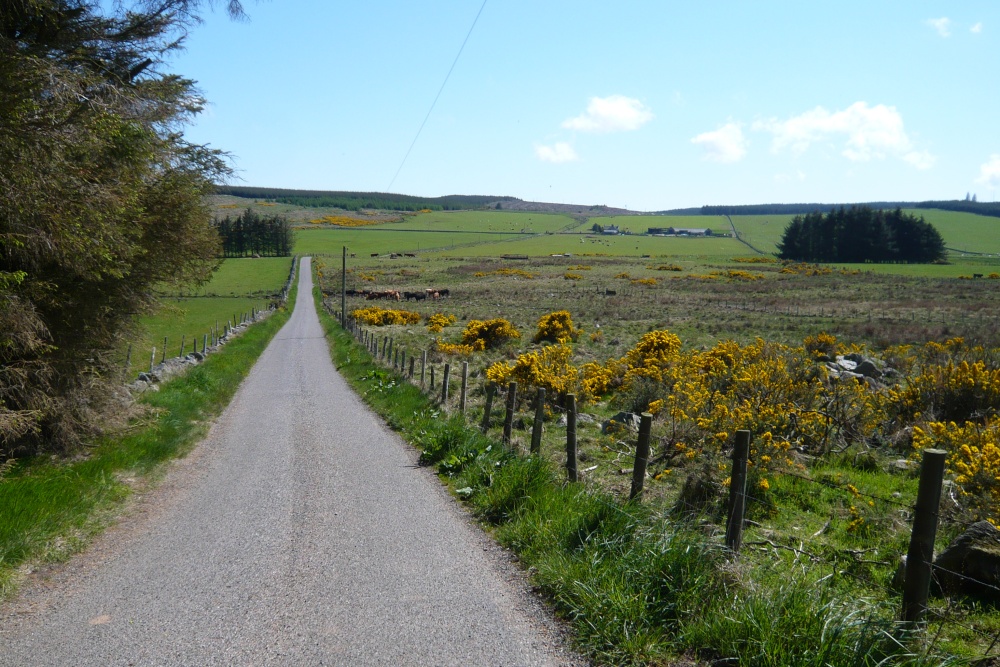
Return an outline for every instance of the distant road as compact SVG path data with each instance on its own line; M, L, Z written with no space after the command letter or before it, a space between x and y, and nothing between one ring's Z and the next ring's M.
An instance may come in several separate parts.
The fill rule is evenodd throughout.
M471 524L429 471L415 466L416 455L359 401L333 367L313 303L309 257L301 265L299 295L293 317L274 339L206 440L192 455L178 463L161 486L87 552L43 581L29 584L21 597L0 609L0 666L233 665L448 665L493 666L583 664L562 648L559 633L526 589L510 559Z

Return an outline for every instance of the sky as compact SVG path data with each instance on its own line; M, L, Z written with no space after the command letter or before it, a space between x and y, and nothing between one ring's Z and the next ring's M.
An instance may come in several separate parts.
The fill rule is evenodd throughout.
M304 189L393 192L430 197L454 194L512 196L527 200L619 207L642 211L727 204L894 201L964 198L967 192L991 202L1000 188L1000 87L995 83L1000 62L1000 4L994 0L951 2L844 0L836 3L637 0L368 0L364 2L245 0L249 21L233 22L220 7L205 12L167 68L195 81L209 104L185 131L187 139L230 152L241 185Z

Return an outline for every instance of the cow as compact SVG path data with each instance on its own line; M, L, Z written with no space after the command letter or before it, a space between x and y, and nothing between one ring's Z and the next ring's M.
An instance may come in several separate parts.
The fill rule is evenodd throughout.
M404 253L404 257L416 258L414 257L417 256L413 253Z
M446 297L450 296L450 290L448 289L439 289L441 290L437 290L438 294L442 297Z
M379 256L379 253L371 253L369 257L376 258Z
M403 300L408 301L412 299L415 300L419 300L422 295L417 292L403 291Z

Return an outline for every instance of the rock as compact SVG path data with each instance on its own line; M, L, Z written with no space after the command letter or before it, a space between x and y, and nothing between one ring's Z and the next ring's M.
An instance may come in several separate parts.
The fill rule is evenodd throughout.
M577 413L577 423L579 424L583 423L584 424L594 423L596 420L595 416L585 413Z
M836 359L836 365L843 369L847 371L855 371L858 365L858 363L850 359L848 359L842 356L838 356Z
M913 469L916 465L916 462L908 459L898 459L891 462L890 467L896 470L905 471Z
M144 372L139 374L137 380L144 383L150 383L153 381L151 376L147 373Z
M189 356L195 360L196 362L200 362L204 360L205 358L205 354L195 351L196 352L192 352Z
M1000 601L1000 530L987 521L980 521L973 524L961 535L952 542L934 561L936 578L942 592L946 594L960 593L996 603Z
M610 427L613 431L612 423L619 425L622 427L633 430L638 430L640 422L640 416L634 413L623 412L619 412L610 419L602 422L601 427L602 433L608 433Z
M871 378L880 378L882 374L881 370L876 365L872 360L866 359L856 365L855 372Z

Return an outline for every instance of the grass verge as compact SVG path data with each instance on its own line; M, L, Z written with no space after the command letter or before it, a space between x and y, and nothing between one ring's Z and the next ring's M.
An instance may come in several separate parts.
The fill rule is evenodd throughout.
M541 591L572 626L577 647L601 665L727 665L839 667L870 665L921 666L974 664L975 660L950 653L938 646L932 632L906 634L895 621L898 601L887 595L863 595L844 571L821 572L795 560L732 559L702 517L682 517L662 508L622 501L587 485L564 483L560 471L545 459L518 455L469 425L461 415L448 416L418 388L379 364L320 307L319 311L338 370L373 409L422 452L421 462L434 466L455 495L465 500L500 542L517 553Z
M111 522L117 510L136 485L153 481L166 461L185 456L206 433L212 421L227 406L242 381L294 307L294 290L285 309L280 309L263 322L249 329L185 374L163 385L159 392L149 392L140 399L149 408L145 417L117 437L104 438L70 460L42 457L17 462L0 477L0 600L9 597L16 589L25 564L66 560Z

